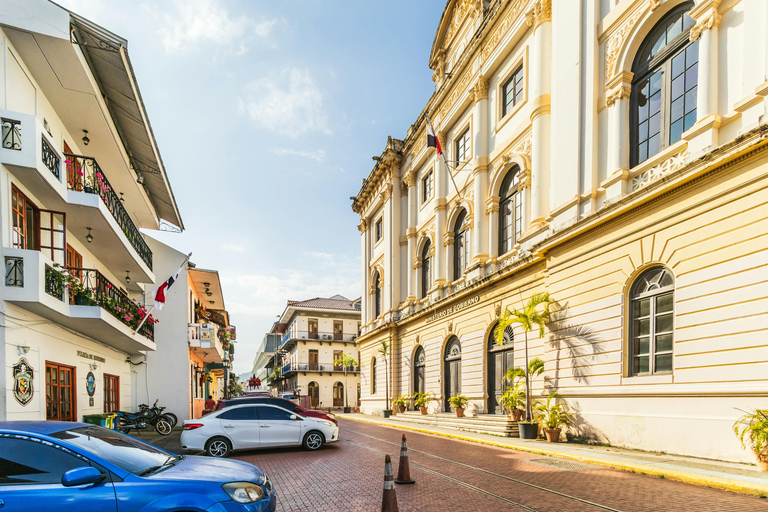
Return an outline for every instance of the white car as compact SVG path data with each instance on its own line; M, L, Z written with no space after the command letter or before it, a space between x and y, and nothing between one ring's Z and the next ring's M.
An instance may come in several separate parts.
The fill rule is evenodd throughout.
M182 448L186 450L205 450L208 455L215 457L226 457L233 450L303 445L306 450L317 450L327 443L338 441L339 428L333 422L322 419L303 416L274 405L262 404L244 404L229 407L212 413L198 419L184 421L181 437Z
M284 399L289 400L297 404L299 404L299 397L295 396L293 393L284 393L279 396L279 397Z

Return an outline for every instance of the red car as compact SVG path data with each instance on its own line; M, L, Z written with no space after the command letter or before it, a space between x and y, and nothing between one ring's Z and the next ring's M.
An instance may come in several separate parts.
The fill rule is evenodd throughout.
M250 403L265 403L278 406L301 415L328 420L338 425L335 415L321 411L307 410L301 407L294 402L286 399L267 396L245 396L226 400L219 400L215 410L220 410L226 407L234 405L240 405Z

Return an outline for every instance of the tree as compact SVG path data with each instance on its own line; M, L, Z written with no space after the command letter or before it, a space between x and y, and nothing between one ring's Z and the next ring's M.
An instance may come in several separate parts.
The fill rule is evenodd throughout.
M525 335L525 374L526 396L526 416L529 420L533 417L530 396L531 392L530 385L530 375L531 371L528 353L528 333L538 327L540 337L544 337L544 329L550 320L550 306L554 301L547 292L540 294L534 294L521 310L514 308L510 311L508 307L502 314L494 333L495 342L501 346L505 343L503 337L506 327L516 323L522 327Z
M342 365L344 373L345 379L344 405L345 408L347 408L347 397L348 393L347 378L347 374L349 367L353 367L357 366L356 360L348 354L342 353L341 358L337 359L338 363Z
M377 351L378 354L382 355L384 359L385 369L385 410L390 410L389 399L389 379L387 358L389 353L390 347L386 340L380 340L381 346Z

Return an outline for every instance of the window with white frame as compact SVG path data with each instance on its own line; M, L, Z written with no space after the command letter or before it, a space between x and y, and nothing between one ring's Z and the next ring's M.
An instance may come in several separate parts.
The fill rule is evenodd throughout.
M431 241L427 240L424 245L421 255L421 298L425 298L427 296L428 292L432 285L431 247Z
M469 243L466 222L466 210L462 210L458 217L454 226L454 253L453 257L454 263L454 281L462 278L469 260Z
M661 266L650 268L638 277L631 288L630 301L630 365L629 372L631 376L671 373L673 369L674 287L674 277L667 268Z
M521 65L509 78L502 87L502 117L506 116L523 98L523 66Z
M383 238L383 218L380 218L376 221L375 226L375 241L377 242Z
M517 189L517 174L520 168L516 165L508 171L502 182L499 193L499 256L511 251L521 234L522 230L522 206L521 195Z
M465 161L469 158L470 152L470 131L468 127L456 140L455 145L455 151L456 157L455 159L457 164L461 163Z
M429 171L422 179L422 204L429 200L432 196L433 192L434 180L434 176L432 171Z

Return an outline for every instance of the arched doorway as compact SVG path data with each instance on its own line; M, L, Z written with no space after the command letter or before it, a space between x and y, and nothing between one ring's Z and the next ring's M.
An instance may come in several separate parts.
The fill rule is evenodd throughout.
M425 393L425 353L423 347L419 346L414 355L413 387L413 393ZM416 409L415 405L413 409Z
M461 360L461 347L459 339L453 336L446 345L444 360L444 410L448 412L451 408L447 398L460 394Z
M308 384L308 393L310 400L311 408L316 409L319 405L319 386L317 382L313 381Z
M336 382L333 386L333 407L343 407L343 398L344 390L342 382Z
M512 326L508 326L504 332L504 343L500 346L496 343L494 338L495 326L491 331L488 337L488 368L487 373L488 381L488 402L487 411L491 414L504 414L504 410L500 405L500 401L505 389L510 383L505 379L505 375L508 369L514 366L514 345L513 330Z

